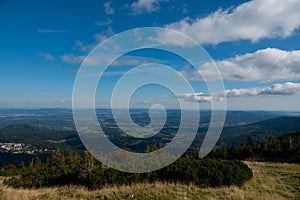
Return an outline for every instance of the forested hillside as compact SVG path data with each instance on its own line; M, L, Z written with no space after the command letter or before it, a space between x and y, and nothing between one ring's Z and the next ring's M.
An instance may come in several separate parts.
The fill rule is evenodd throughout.
M296 132L287 134L274 138L267 138L260 142L254 142L251 136L249 136L246 144L239 144L235 141L231 147L224 146L214 149L208 156L213 158L232 159L255 159L272 161L289 162L295 162L300 163L300 131Z

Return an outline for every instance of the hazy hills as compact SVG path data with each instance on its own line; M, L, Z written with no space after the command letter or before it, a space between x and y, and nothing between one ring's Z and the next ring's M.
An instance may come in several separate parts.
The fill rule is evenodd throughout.
M52 150L57 148L64 149L70 148L81 151L85 148L84 147L72 124L72 114L70 110L64 109L39 109L37 110L0 110L0 143L9 142L21 143L25 144L27 149L34 150L32 154L22 152L4 151L0 151L0 165L6 165L10 163L18 165L22 161L28 162L33 159L38 155L42 160L46 160ZM246 143L249 136L253 137L253 141L262 141L268 137L277 137L290 132L294 132L300 129L300 118L294 113L290 114L278 112L234 111L228 111L225 126L218 142L216 146L231 146L234 140L239 144ZM162 133L153 138L141 139L139 138L134 140L130 137L126 137L115 128L110 110L105 109L101 110L97 110L98 120L106 122L109 138L117 145L121 147L125 145L131 150L144 151L147 144L168 143L173 137L176 132L174 128L170 127L166 127ZM187 153L193 153L198 152L210 119L210 111L202 111L199 133ZM180 112L176 110L168 111L169 122L170 126L178 125L178 119ZM142 124L146 121L145 117L147 114L145 110L135 110L135 116L138 123ZM49 150L46 153L45 149Z
M82 144L75 130L73 122L71 109L43 109L21 110L0 110L0 142L12 142L29 144L37 148L45 148L49 149L62 148L66 148L70 147L76 149L83 149ZM246 143L248 136L252 137L254 141L261 141L267 137L276 137L289 132L300 130L300 117L295 113L272 112L260 111L227 111L225 126L217 145L230 146L234 140L238 143ZM180 116L180 111L176 110L168 110L168 118L170 127L165 127L162 134L158 134L157 138L141 140L139 139L135 141L128 137L124 137L124 134L117 129L111 114L111 110L107 109L97 109L97 115L99 120L106 123L106 127L111 140L118 143L119 146L126 144L128 148L145 149L146 143L156 143L164 138L164 142L170 141L174 136L174 125L178 125L178 119ZM199 131L199 139L196 138L194 145L200 147L203 135L206 131L210 118L211 111L205 110L201 112L201 119ZM147 110L143 109L136 109L133 113L137 123L142 124L148 121ZM137 144L131 146L131 142Z
M72 131L62 131L54 130L49 128L25 124L19 125L11 125L0 129L0 142L9 142L24 143L33 145L38 147L49 148L54 148L58 147L62 148L65 146L69 146L78 148L81 144L80 140L76 133ZM276 137L286 133L295 131L300 130L300 118L296 117L279 117L275 118L261 121L245 125L237 126L228 126L224 128L220 139L218 144L227 146L232 144L233 140L239 143L246 143L248 136L250 136L256 141L260 141L267 137Z
M29 124L46 127L57 130L75 130L72 113L72 109L0 109L0 129L10 125L25 124ZM261 121L282 116L295 115L300 116L300 113L265 112L267 111L226 111L226 118L225 125L230 126L243 125ZM147 121L148 120L148 110L144 109L134 109L130 112L133 113L133 117ZM97 109L96 112L99 120L112 118L112 114L110 109ZM211 115L211 111L207 110L200 111L201 118L200 125L209 123ZM169 119L175 119L180 117L180 110L169 110L167 111Z
M300 130L300 117L294 117L284 116L276 118L269 119L257 122L246 125L230 127L225 127L222 133L222 135L219 141L219 144L224 145L231 145L234 140L238 143L246 143L249 136L251 136L254 141L261 141L267 137L276 137L286 133L295 131Z

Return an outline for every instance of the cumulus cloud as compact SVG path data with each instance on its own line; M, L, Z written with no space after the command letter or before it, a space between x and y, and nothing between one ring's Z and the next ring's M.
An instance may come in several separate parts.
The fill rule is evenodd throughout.
M161 8L159 4L160 1L165 1L163 0L139 0L135 2L134 1L131 5L131 8L133 12L133 14L150 13L156 12L157 11Z
M211 102L213 98L213 97L207 94L201 93L184 93L180 94L176 94L177 98L183 99L184 101L191 102L200 102L198 103L203 102Z
M218 67L224 80L245 81L251 81L272 82L280 80L294 80L300 78L300 50L291 51L287 51L274 48L268 48L266 49L258 50L253 53L247 53L243 55L238 55L233 58L217 61L215 63ZM217 78L216 74L214 73L213 68L214 63L206 63L199 67L198 71L194 71L190 72L185 71L181 72L186 76L192 80L202 80L200 73L209 80L213 80Z
M277 84L273 84L272 86L268 87L257 88L239 89L235 89L225 90L224 92L226 97L228 98L232 97L249 96L271 95L291 95L300 94L300 83L285 82L287 83Z
M223 91L218 93L214 93L210 95L209 94L197 93L192 93L178 94L177 97L178 98L182 99L189 102L209 102L213 100L219 101L223 101L225 96L226 98L239 97L261 96L266 95L295 95L300 94L300 83L299 83L285 82L287 83L276 84L266 87L249 88L231 89Z
M202 44L216 44L228 41L249 40L255 42L264 38L273 38L280 37L284 38L290 36L300 25L300 0L288 0L284 1L280 0L253 0L248 2L244 3L233 9L224 10L220 9L206 17L193 19L189 18L186 18L180 21L166 25L166 28L174 29L190 35ZM177 41L175 37L170 37L167 30L165 33L161 35L161 40L169 41L172 45L172 41ZM184 40L181 45L184 45ZM151 2L157 2L153 0Z
M115 13L114 8L112 6L112 2L105 2L104 4L105 12L107 15L111 15Z

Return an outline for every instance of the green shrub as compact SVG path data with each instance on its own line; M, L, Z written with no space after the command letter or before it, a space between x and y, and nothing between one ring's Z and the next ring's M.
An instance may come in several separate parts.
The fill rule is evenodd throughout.
M4 181L4 184L15 187L30 188L36 188L52 186L59 186L72 184L85 186L91 189L101 188L107 185L128 185L133 183L146 182L153 182L157 181L174 183L193 184L203 187L216 187L224 185L241 185L252 177L252 171L248 166L240 161L236 160L203 159L189 158L181 158L172 164L160 170L153 172L137 174L121 172L110 168L102 167L101 163L96 161L87 152L83 157L76 154L66 154L59 152L55 152L50 160L44 164L38 163L19 169L14 176Z

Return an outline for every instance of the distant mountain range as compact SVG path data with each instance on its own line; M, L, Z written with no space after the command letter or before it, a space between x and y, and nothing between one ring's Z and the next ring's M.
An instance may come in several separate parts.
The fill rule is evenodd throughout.
M0 142L12 142L28 144L37 148L50 149L54 149L58 147L64 149L69 147L82 150L83 146L75 130L71 110L67 109L39 109L35 110L0 110ZM255 141L261 141L267 137L277 137L285 133L292 132L300 130L300 117L295 113L272 112L258 111L227 111L225 126L217 145L230 146L235 141L238 143L246 143L249 136ZM151 137L144 141L140 140L134 142L128 137L123 137L116 131L110 109L99 109L97 112L98 120L107 122L108 126L113 126L110 133L114 142L120 139L120 146L123 147L125 142L127 147L134 149L135 148L143 149L147 143L151 143ZM205 133L209 122L211 111L201 111L201 119L199 131ZM169 124L173 126L178 124L178 117L180 117L180 111L176 110L168 111ZM147 114L145 109L134 110L135 118L142 124L146 119ZM165 133L159 135L153 142L154 143L163 138L168 142L173 138L173 135L167 135L168 130L175 132L172 128L167 128ZM199 143L203 134L199 138L195 140L195 145L199 147ZM131 142L139 145L137 146L130 146Z
M238 143L246 143L249 136L251 136L254 141L261 141L267 137L277 137L282 135L282 134L296 131L300 130L300 117L295 117L283 116L278 118L269 119L241 126L225 127L222 133L221 137L219 141L219 145L223 145L227 146L232 144L233 141L236 141Z
M72 109L0 109L0 128L3 128L9 125L25 124L29 124L46 127L57 130L75 130L72 113ZM300 116L300 113L294 112L278 112L256 111L226 111L226 117L225 126L233 126L244 125L265 120L282 116ZM201 118L200 124L205 124L209 123L211 114L211 110L204 110L200 112ZM104 118L111 117L111 109L97 109L96 111L99 119ZM180 110L168 110L168 116L170 113L170 118L175 118L180 116ZM145 109L134 109L134 113L145 113L149 111ZM146 117L141 115L140 115L140 117Z

